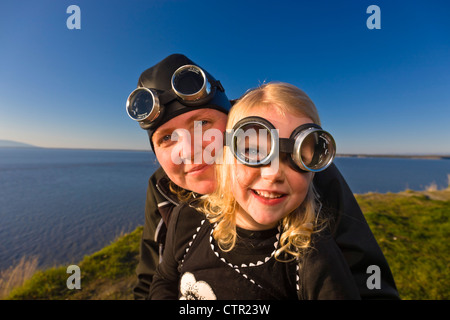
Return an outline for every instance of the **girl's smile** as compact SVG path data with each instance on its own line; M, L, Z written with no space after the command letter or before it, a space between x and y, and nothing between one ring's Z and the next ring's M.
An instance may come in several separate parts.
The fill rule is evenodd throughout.
M275 205L280 203L286 199L287 194L280 192L276 191L264 190L259 190L249 189L252 191L255 198L262 203L268 205Z

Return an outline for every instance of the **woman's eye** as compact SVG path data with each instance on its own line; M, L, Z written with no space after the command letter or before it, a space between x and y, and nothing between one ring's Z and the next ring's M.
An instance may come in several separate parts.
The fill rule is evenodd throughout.
M168 134L169 135L166 135L160 138L158 142L159 142L159 146L165 146L171 143L172 141L172 135Z
M210 121L208 120L200 120L195 122L195 127L203 127L210 123Z

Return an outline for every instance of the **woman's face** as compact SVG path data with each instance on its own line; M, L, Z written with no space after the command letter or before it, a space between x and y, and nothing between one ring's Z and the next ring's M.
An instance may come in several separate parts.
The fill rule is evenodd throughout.
M313 178L313 173L309 172L301 173L292 169L286 160L281 156L278 166L251 167L235 162L232 171L233 176L232 183L233 194L239 205L236 215L236 223L239 227L250 230L260 230L269 229L275 227L279 221L300 206L306 197L310 184ZM300 117L286 112L284 116L273 110L277 107L273 107L272 112L270 108L261 108L253 110L247 116L258 116L266 119L272 123L276 129L279 129L279 138L289 138L294 129L303 124L313 122L309 117Z
M207 194L212 192L216 186L214 157L217 149L217 151L223 147L223 132L225 131L227 116L225 113L212 109L198 109L180 115L170 120L158 128L152 136L152 141L154 145L154 151L160 164L172 182L185 189L193 191L202 194Z

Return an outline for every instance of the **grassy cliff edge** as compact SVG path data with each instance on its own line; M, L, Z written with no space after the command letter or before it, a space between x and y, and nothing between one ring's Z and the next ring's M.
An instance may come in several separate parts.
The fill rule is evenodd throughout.
M137 280L135 273L139 254L139 244L143 229L142 225L130 233L122 236L112 243L99 251L89 256L85 256L81 262L77 264L79 266L81 275L81 289L68 289L67 284L67 279L72 275L66 271L68 266L64 266L37 271L34 275L21 286L12 290L7 299L20 300L38 299L53 300L78 300L82 299L101 300L124 300L133 298L132 289Z

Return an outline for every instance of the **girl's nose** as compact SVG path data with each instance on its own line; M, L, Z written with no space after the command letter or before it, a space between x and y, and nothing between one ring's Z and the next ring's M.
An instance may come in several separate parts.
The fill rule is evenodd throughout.
M277 158L273 160L270 164L271 165L262 166L260 169L260 173L262 178L269 181L274 182L282 181L285 177L284 168L285 165L282 160L280 163L278 156Z

